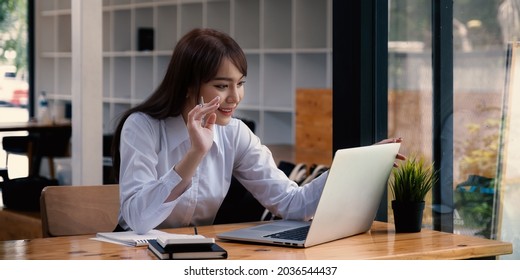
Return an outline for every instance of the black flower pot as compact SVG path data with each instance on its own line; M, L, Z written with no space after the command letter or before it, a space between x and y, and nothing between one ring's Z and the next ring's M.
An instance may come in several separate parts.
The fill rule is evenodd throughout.
M394 220L396 233L405 233L420 232L422 227L422 220L425 203L424 201L420 202L397 201L393 200L391 203L394 215Z

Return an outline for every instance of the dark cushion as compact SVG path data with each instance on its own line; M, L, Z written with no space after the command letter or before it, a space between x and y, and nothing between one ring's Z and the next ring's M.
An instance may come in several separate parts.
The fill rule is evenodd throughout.
M32 136L33 135L30 135L26 136L9 136L3 137L2 142L2 146L4 150L8 153L21 154L27 154L28 150L28 146L34 142L37 141L37 138Z

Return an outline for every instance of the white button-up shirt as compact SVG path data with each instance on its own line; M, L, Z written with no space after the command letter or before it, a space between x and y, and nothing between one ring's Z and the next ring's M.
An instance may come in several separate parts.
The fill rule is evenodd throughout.
M165 202L172 191L181 181L181 177L172 168L183 158L191 145L187 129L182 116L158 120L143 113L134 113L126 120L121 133L120 150L121 159L120 172L120 199L121 203L119 222L124 229L131 229L139 233L144 233L154 228L168 228L195 225L205 225L212 224L229 188L233 174L255 198L271 212L286 219L308 220L314 215L328 172L301 188L278 169L269 149L261 143L258 137L241 121L233 118L227 126L214 125L214 143L198 167L187 190L174 201Z

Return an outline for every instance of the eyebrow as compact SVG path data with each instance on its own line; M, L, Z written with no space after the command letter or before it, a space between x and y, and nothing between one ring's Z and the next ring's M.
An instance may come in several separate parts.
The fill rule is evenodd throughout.
M217 80L228 81L232 82L233 80L232 78L222 77L216 77L211 80ZM239 80L241 80L245 78L244 74L243 76L241 76Z

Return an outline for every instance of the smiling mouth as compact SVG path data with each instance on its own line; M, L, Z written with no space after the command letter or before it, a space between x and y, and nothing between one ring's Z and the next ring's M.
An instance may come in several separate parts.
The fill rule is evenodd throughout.
M231 113L233 110L234 109L220 108L218 110L224 113Z

